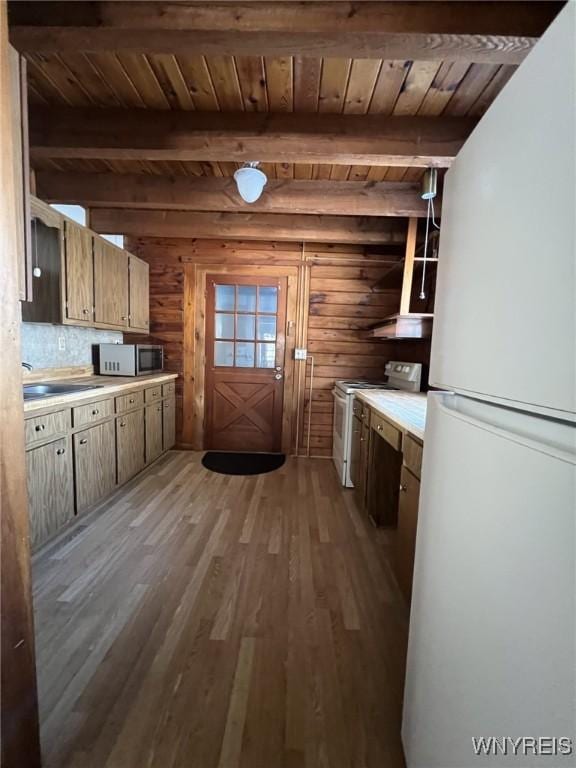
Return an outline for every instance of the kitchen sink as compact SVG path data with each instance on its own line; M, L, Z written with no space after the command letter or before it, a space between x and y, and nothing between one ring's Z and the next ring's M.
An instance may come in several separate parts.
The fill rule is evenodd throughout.
M29 400L67 394L100 388L104 385L74 384L60 384L41 383L37 384L23 385L24 400Z

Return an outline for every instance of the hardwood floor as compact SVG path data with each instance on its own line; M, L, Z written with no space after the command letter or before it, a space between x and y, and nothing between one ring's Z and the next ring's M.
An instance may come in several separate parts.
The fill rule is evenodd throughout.
M331 461L290 459L280 471L250 478L215 475L201 467L201 453L171 452L62 538L40 553L33 565L42 734L45 765L55 768L404 768L399 732L408 612L390 570L388 534L374 529L358 515L351 493L340 489Z

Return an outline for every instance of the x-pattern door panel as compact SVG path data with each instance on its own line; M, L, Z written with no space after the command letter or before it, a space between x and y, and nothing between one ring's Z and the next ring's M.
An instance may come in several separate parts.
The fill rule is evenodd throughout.
M272 278L208 275L207 280L206 329L206 447L216 450L259 451L277 451L281 450L286 314L286 278Z

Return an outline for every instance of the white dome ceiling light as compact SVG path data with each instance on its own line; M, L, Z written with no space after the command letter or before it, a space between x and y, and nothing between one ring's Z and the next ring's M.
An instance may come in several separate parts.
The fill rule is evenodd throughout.
M250 162L235 172L234 177L237 185L238 191L243 200L248 203L255 203L260 197L264 187L267 182L267 178L266 174L257 168L258 162Z

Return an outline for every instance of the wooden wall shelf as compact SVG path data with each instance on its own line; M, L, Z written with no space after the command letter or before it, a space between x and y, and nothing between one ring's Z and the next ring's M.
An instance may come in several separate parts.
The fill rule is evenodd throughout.
M388 316L379 324L369 331L370 338L401 340L430 339L432 334L433 314L423 314L412 313L408 314L396 314Z

